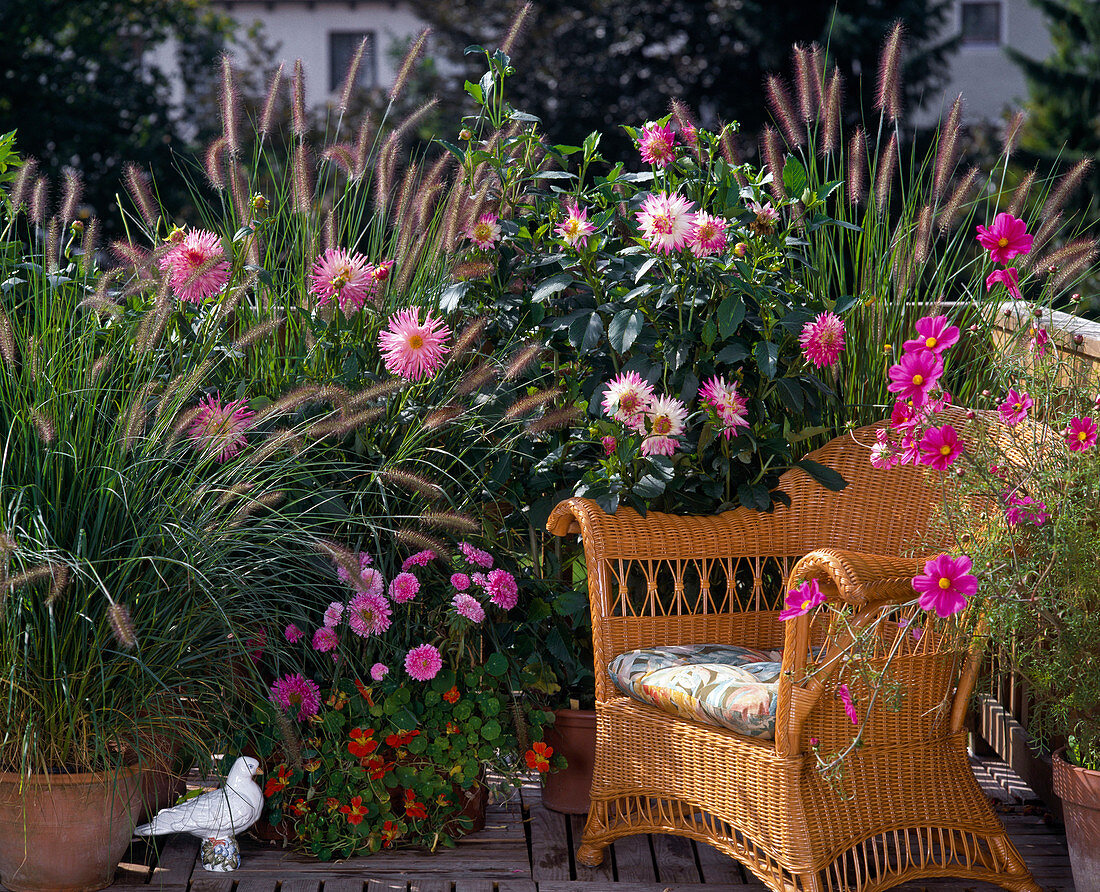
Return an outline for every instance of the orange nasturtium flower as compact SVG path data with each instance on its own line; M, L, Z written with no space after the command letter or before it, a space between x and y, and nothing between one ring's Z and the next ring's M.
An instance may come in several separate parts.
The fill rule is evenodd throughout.
M284 764L276 766L276 773L269 777L266 783L264 791L265 797L270 797L280 792L289 785L292 772L290 768Z
M349 824L356 825L362 823L365 814L367 810L362 804L362 797L356 796L351 799L349 805L342 806L339 810L346 815Z
M456 703L460 697L460 693L457 686L452 686L452 688L442 695L443 699L452 704Z
M349 753L357 758L364 758L372 753L377 749L378 743L373 739L374 729L355 727L349 734L350 740L347 746Z
M550 766L549 759L553 754L553 748L549 746L543 741L533 742L531 749L526 752L525 757L528 767L541 773L549 771Z

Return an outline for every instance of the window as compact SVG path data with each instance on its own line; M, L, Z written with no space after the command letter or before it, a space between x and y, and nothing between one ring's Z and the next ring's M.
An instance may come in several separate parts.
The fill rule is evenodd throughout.
M1002 4L998 2L961 2L960 7L960 42L962 46L999 46L1002 42Z
M375 49L375 33L367 31L329 32L329 43L330 75L329 92L335 92L341 88L349 66L362 41L366 39L366 44L356 79L356 86L366 89L371 89L377 85L377 73Z

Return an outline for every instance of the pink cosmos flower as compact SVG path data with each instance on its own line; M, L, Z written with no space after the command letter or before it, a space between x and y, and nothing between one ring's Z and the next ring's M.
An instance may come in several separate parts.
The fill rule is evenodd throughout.
M435 677L442 667L442 659L438 650L432 644L423 644L414 648L407 653L404 664L406 671L415 681L428 681Z
M1033 237L1026 232L1025 221L1003 212L996 215L992 225L988 227L977 225L977 239L982 246L988 250L993 261L1004 264L1018 255L1029 253L1033 243Z
M372 594L364 592L356 595L349 603L347 607L347 621L351 629L359 636L365 638L384 633L391 626L391 610L388 600L382 594Z
M189 429L189 436L196 447L217 454L219 464L237 455L247 444L245 432L250 426L254 413L247 408L247 402L242 399L223 404L218 396L208 396L199 404L199 411Z
M832 312L826 312L821 314L814 320L805 324L799 338L805 359L818 368L834 365L845 346L845 328L842 320Z
M601 439L601 444L605 456L609 456L615 452L617 448L617 439L613 436L603 436Z
M919 603L920 608L927 611L934 610L941 619L960 611L977 591L977 578L970 573L972 562L966 554L953 558L943 553L926 562L923 573L913 578L912 583L914 590L920 594Z
M947 469L957 458L963 450L963 444L959 441L957 433L953 426L948 423L939 428L933 427L928 428L919 444L919 459L920 463L942 471Z
M299 674L285 676L275 681L271 687L271 695L273 702L290 714L297 713L296 718L299 723L319 713L320 706L320 690L315 683Z
M1044 356L1050 344L1050 338L1046 329L1041 326L1034 326L1029 329L1030 344L1029 349L1040 357Z
M490 602L506 611L512 609L518 601L518 585L513 575L502 569L495 569L487 573L485 591L490 595Z
M653 387L636 372L631 371L622 373L610 381L604 394L602 404L604 412L629 427L639 431L644 430L644 414L655 396Z
M556 227L555 232L569 247L585 246L588 236L594 233L596 227L588 220L587 210L580 207L574 198L566 204L567 215L563 221Z
M370 667L370 675L372 680L379 683L389 672L389 668L385 663L377 662Z
M697 257L703 257L710 256L725 249L728 243L727 232L729 224L725 219L711 215L702 210L695 214L695 226L688 240L689 247L693 255Z
M847 684L839 684L836 689L836 693L843 705L847 716L852 723L858 725L859 723L859 717L854 705L850 690Z
M437 556L435 552L430 549L425 549L410 556L404 560L401 566L401 571L404 572L413 567L422 567L435 560Z
M1011 528L1025 522L1031 523L1037 526L1041 526L1049 520L1049 511L1045 503L1034 499L1029 496L1022 496L1012 493L1007 498L1007 504L1005 510L1005 521Z
M747 413L747 402L737 393L737 382L727 383L724 376L715 376L705 382L699 393L700 400L710 407L717 415L723 436L728 440L742 427L748 428Z
M459 545L460 550L468 563L487 569L493 568L494 559L491 554L467 542L464 542Z
M696 216L691 211L691 203L678 194L657 193L649 195L643 203L637 215L637 219L643 235L648 241L651 249L659 253L669 254L679 251L685 246L693 231Z
M813 579L803 582L794 589L787 592L785 607L779 614L779 619L783 621L806 614L826 601L826 595L820 591L817 580Z
M1097 440L1097 426L1090 416L1084 417L1075 417L1071 419L1064 432L1064 436L1071 451L1083 451L1094 445Z
M672 456L679 445L676 438L684 432L687 415L686 405L680 399L665 395L653 398L646 412L646 426L649 433L642 442L640 450L643 455L659 455Z
M931 351L937 354L941 354L958 342L960 335L960 330L955 326L947 324L947 318L944 314L933 317L929 316L922 317L914 324L918 335L916 339L904 341L903 347L906 352L911 352L923 349Z
M405 603L415 599L420 590L420 581L415 575L409 572L401 572L390 582L389 594L395 603Z
M483 607L479 601L471 595L460 592L452 598L452 605L456 613L475 623L479 623L483 621L486 615Z
M316 258L310 274L310 289L312 294L317 297L320 304L324 305L335 299L343 312L347 315L362 308L365 299L375 291L377 284L372 274L373 268L362 254L342 248L330 248Z
M987 293L991 290L994 284L999 282L1004 285L1010 296L1017 300L1022 300L1022 293L1018 286L1018 270L1014 267L1009 267L1004 269L994 271L987 277L986 281Z
M466 590L470 587L471 583L469 576L463 573L456 573L451 576L450 581L451 585L457 590L461 592Z
M472 226L468 233L469 237L479 249L486 250L494 246L501 237L501 229L498 215L491 213L486 213L481 215L477 222Z
M182 300L198 304L222 290L229 279L230 265L223 249L220 238L214 233L203 230L193 230L184 235L159 261L159 267L167 273L169 287L176 296Z
M325 611L323 617L323 623L324 627L332 629L340 624L344 610L344 605L339 602L331 602L329 606Z
M1027 417L1029 409L1033 407L1033 401L1027 393L1019 393L1014 389L1010 389L1005 399L997 408L1003 423L1010 427L1014 427L1023 421Z
M897 393L903 399L911 400L915 406L919 407L927 401L929 392L937 383L944 370L944 365L940 356L930 351L923 350L911 353L905 353L898 362L889 368L890 383L887 388L889 392Z
M901 462L901 456L887 441L881 440L871 447L870 462L873 467L883 470L889 470L898 466Z
M333 627L323 626L315 630L312 640L312 646L315 651L325 653L333 651L338 645L338 637Z
M642 160L646 163L662 169L675 160L675 135L670 125L661 125L655 122L649 122L644 125L642 132L638 139L638 146Z
M445 343L450 334L450 328L427 312L424 323L419 322L420 306L413 306L397 312L390 317L387 328L379 334L379 347L384 356L386 369L412 382L432 375L440 366L444 356L450 349Z
M302 630L293 623L289 623L284 630L284 639L290 643L296 643L304 637Z

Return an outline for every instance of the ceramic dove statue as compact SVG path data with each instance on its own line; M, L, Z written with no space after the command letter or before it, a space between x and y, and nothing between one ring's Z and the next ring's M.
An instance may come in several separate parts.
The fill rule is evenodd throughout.
M240 866L240 852L235 837L246 830L259 818L263 805L263 791L253 778L259 770L259 761L251 757L239 757L234 763L223 787L157 812L151 822L135 827L134 835L147 836L181 832L192 834L202 840L201 857L203 867L207 870L222 872L231 871Z

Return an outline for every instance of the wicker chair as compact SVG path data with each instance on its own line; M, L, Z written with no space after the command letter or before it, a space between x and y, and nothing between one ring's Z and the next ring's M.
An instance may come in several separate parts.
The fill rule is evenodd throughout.
M849 484L841 493L828 492L799 468L784 473L779 485L792 501L768 514L740 509L709 517L684 517L622 509L609 516L590 500L571 499L556 506L546 525L557 536L580 532L584 542L594 629L598 739L590 809L577 859L596 867L606 846L619 837L648 832L678 834L705 842L737 859L776 892L839 890L871 892L923 877L951 876L989 882L1014 890L1040 890L978 787L966 751L964 717L982 656L977 636L939 634L931 621L918 641L903 622L880 622L882 645L872 660L895 648L889 677L905 690L892 709L880 704L865 717L863 745L847 756L841 778L830 781L817 768L815 752L836 754L852 740L853 726L834 690L847 667L838 656L851 639L820 618L825 610L780 623L774 605L794 580L815 578L832 600L852 605L854 627L871 621L892 603L913 599L911 580L924 561L904 557L928 523L935 494L921 468L874 469L868 461L876 425L838 437L809 457L840 472ZM612 658L635 649L704 642L783 650L774 740L758 739L674 715L619 693L605 669ZM844 676L860 703L867 704L871 691L850 673Z

